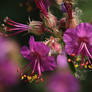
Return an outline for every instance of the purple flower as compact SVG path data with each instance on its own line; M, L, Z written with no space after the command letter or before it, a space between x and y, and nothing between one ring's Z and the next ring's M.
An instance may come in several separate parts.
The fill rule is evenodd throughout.
M15 84L17 81L17 65L11 61L9 60L5 60L1 61L0 59L0 84L4 85L5 86L9 86Z
M65 43L65 48L66 52L70 55L75 54L77 56L81 54L81 64L83 64L84 60L84 58L82 57L87 56L89 61L90 61L89 58L91 58L92 60L92 26L90 24L86 23L83 23L79 24L76 28L76 29L71 28L73 29L67 29L65 33L64 34L63 38Z
M79 92L79 85L77 79L75 79L73 75L71 73L67 72L68 73L62 72L58 72L49 77L47 84L47 90L49 90L49 92Z
M35 43L34 38L35 37L31 36L29 42L29 48L26 47L28 46L24 46L21 50L21 54L25 57L23 58L27 58L29 61L30 59L30 61L29 65L27 65L28 67L31 63L32 67L32 75L36 70L38 73L40 78L41 74L41 72L48 71L50 70L51 71L55 69L56 65L55 60L53 56L48 56L50 49L49 47L44 44L40 42L36 42ZM25 69L23 71L27 68L26 66Z
M40 10L46 17L47 13L48 15L47 10L50 4L48 0L34 0L37 6Z
M14 42L10 40L0 36L0 85L7 86L9 86L15 84L17 81L17 76L18 78L17 73L17 69L19 66L16 61L17 60L19 59L16 59L20 57L17 56L17 58L15 58L16 56L17 53L18 55L18 50L17 52L18 48L15 42Z

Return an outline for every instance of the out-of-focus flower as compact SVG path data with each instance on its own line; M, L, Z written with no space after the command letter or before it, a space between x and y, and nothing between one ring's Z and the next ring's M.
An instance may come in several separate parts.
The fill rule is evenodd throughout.
M17 81L17 75L18 77L17 72L17 68L18 68L17 64L13 63L14 62L9 60L5 60L1 61L0 59L0 84L4 85L5 86L10 86L16 83Z
M53 56L48 56L50 49L49 47L44 44L43 43L34 41L34 37L32 36L31 35L29 42L29 47L28 49L25 45L21 50L21 54L26 58L29 60L30 60L29 66L30 65L32 65L32 74L36 71L37 71L39 75L37 76L40 77L42 72L47 71L51 71L55 69L56 65L55 60ZM24 71L27 67L23 70Z
M12 40L5 38L1 36L0 37L0 44L1 42L0 49L0 60L4 61L2 60L7 59L12 59L10 60L14 59L16 61L20 58L18 54L19 54L19 48L17 44L18 43L16 43Z
M62 51L61 54L60 53L57 57L57 67L60 69L68 68L67 56L66 56L64 51Z
M86 23L83 23L79 24L76 28L76 29L71 28L73 29L67 29L65 33L64 34L63 38L65 43L65 49L68 55L69 54L70 55L75 54L77 56L81 54L81 64L83 64L84 60L84 56L87 56L89 61L90 61L89 57L90 58L92 59L92 26L90 24Z
M62 72L64 73L60 72L58 72L49 77L47 84L47 90L50 92L79 92L79 85L77 79L75 79L73 75L71 73L67 72L68 73Z
M45 16L47 16L48 12L48 8L50 4L51 3L47 0L34 0L37 6L44 15Z
M17 74L17 69L19 66L17 61L19 58L19 56L17 54L20 52L18 51L19 49L16 43L10 40L0 36L0 85L5 86L3 87L8 86L10 86L16 83L17 83L17 79L18 75Z
M15 32L7 35L9 35L12 36L20 33L28 31L28 32L33 33L37 35L39 35L43 33L45 31L50 31L45 28L44 27L42 22L38 21L30 21L30 24L28 25L15 22L9 18L6 18L5 20L6 24L10 25L11 26L13 27L6 27L6 31L9 32Z

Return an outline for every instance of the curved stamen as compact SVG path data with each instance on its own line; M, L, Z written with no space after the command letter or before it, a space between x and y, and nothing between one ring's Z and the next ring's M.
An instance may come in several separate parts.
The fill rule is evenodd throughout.
M84 42L85 49L92 60L92 56L89 51L85 43Z
M36 71L35 70L37 64L37 60L36 58L35 63L33 67L32 74Z
M79 49L77 53L77 57L78 55L82 50L84 47L86 45L82 42Z
M38 67L39 78L41 76L41 72L40 63L38 61L38 66L37 69Z
M76 59L84 47L84 43L82 42L80 45L79 49L76 55L76 57L74 61L75 64L76 60Z

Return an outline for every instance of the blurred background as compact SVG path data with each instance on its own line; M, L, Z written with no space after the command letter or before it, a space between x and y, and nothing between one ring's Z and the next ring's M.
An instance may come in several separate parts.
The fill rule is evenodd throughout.
M40 20L39 10L36 6L33 0L0 0L0 24L3 23L4 18L7 16L17 22L23 23L25 24L29 23L28 17L30 16L31 20ZM5 87L7 91L5 91L3 86L4 85L0 84L0 92L45 92L45 86L44 86L46 82L42 83L34 84L36 83L30 83L19 80L19 82L14 85L7 87ZM78 7L82 10L81 20L84 22L89 22L89 24L92 20L92 0L75 0L78 1L76 5ZM81 73L83 79L86 75L86 78L84 80L80 80L81 90L80 92L91 92L92 90L92 71L90 70L89 72L85 73ZM18 43L19 43L19 47L25 44L27 44L30 35L29 34L25 35L23 34L24 33L20 34L12 38ZM55 14L58 18L58 19L62 17L62 13L60 14L59 15L57 11ZM43 36L39 39L39 35L38 38L36 35L36 39L38 40L42 39L43 39L44 36ZM54 7L54 2L53 5ZM55 9L57 8L52 8ZM1 77L1 72L0 75ZM54 0L50 0L52 1ZM0 52L1 54L1 50ZM21 59L20 61L22 61Z

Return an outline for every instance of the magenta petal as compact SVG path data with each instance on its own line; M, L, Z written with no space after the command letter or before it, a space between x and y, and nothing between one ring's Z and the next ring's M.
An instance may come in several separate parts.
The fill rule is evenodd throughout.
M58 68L66 68L68 66L67 59L66 55L62 54L61 54L57 56L57 62Z
M92 36L90 36L89 39L89 45L92 46Z
M90 24L86 23L82 23L78 25L76 29L77 35L80 37L87 37L91 35L92 35L92 26ZM91 33L91 34L90 35L90 33Z
M87 23L85 23L85 30L87 34L86 36L88 37L92 37L92 25Z
M86 24L84 23L82 23L78 25L76 29L77 33L77 34L79 37L83 37L87 35L86 34L85 28Z
M50 56L42 58L41 67L42 72L47 71L53 71L56 67L56 65L55 60L53 56Z
M77 40L78 38L76 34L76 30L74 29L69 29L65 31L63 38L64 42L67 44L71 42L71 43L75 43ZM76 44L77 44L78 43L76 43Z
M65 50L69 55L73 54L77 54L78 50L79 47L75 45L72 44L68 45L69 44L65 45Z
M37 52L42 56L47 56L50 50L50 48L44 44L40 42L36 42L35 45L35 51Z
M25 46L21 48L21 53L25 58L29 58L30 52L30 50Z
M78 48L78 44L79 46L77 39L78 41L78 36L76 34L76 30L74 29L70 29L66 30L66 32L64 34L63 39L65 43L65 51L70 55L77 52Z

